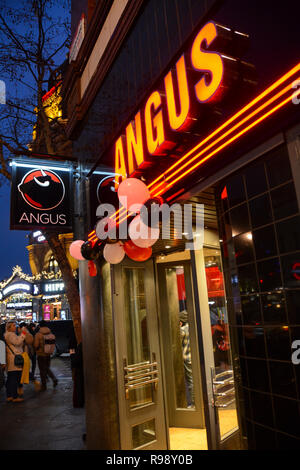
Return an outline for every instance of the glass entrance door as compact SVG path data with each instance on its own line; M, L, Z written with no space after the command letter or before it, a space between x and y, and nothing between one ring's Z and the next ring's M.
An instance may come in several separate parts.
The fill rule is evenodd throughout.
M179 262L157 263L160 309L160 324L162 339L162 349L164 369L165 385L171 448L192 449L207 449L202 390L201 384L197 334L195 320L190 261L180 261ZM172 436L181 435L181 447L172 446ZM191 437L199 442L193 442L193 447L189 447Z
M197 314L201 332L200 344L204 356L206 397L206 424L208 433L209 449L238 449L240 445L239 438L239 429L236 405L236 393L227 314L227 309L221 260L220 247L216 245L212 247L205 247L191 253L193 272L193 284L197 299L198 310Z
M127 259L122 263L113 267L112 285L116 351L117 359L118 390L120 425L121 449L166 449L167 445L162 386L155 289L153 266L152 260L145 263L135 263Z
M209 310L213 348L214 366L211 368L215 411L218 435L217 440L220 445L236 431L238 430L238 422L236 405L234 379L230 340L223 275L222 269L220 249L214 248L203 248Z

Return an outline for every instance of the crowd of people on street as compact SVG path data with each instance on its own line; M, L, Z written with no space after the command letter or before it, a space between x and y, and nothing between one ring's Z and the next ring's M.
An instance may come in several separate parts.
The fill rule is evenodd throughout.
M10 320L5 325L5 331L0 331L0 388L5 385L6 387L7 402L12 402L16 403L24 401L23 386L31 381L35 384L35 389L42 392L46 390L48 377L52 380L54 388L58 385L58 381L50 367L51 361L51 357L55 349L55 336L48 327L46 321L41 321L38 325L31 323L28 325L24 322L18 325L16 321ZM36 368L36 364L38 364L40 375L40 381L36 380L35 374Z

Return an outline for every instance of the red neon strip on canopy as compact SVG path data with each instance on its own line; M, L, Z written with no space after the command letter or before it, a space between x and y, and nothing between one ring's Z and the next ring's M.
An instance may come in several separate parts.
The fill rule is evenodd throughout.
M292 90L292 86L295 78L286 87L232 127L223 134L204 149L183 165L177 170L166 177L171 171L179 165L211 139L227 127L248 110L297 73L300 69L300 63L299 63L269 87L235 114L192 149L188 152L161 175L148 185L152 198L162 194L171 187L178 181L216 154L264 120L286 104L291 101L292 97L297 97L300 93ZM279 103L249 125L226 141L216 149L189 168L183 174L172 180L172 177L202 155L211 148L249 120L271 104L284 94L291 90L292 94ZM119 224L129 217L125 208L125 214L119 214ZM167 179L171 181L159 191L155 192L163 183L164 185ZM110 217L116 217L119 212L124 212L122 208ZM162 183L157 184L162 179Z

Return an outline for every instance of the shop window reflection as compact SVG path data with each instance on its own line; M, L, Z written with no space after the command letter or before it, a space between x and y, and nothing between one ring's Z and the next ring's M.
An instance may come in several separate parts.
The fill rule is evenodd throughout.
M266 191L267 189L267 184L264 166L263 162L260 164L246 170L245 174L245 178L248 198L254 197L255 196Z
M280 223L276 224L278 239L279 249L280 253L284 253L293 251L300 250L300 217L297 216Z
M268 194L265 194L250 201L249 202L249 207L251 219L252 227L255 228L264 225L266 225L272 221L272 215L270 199Z
M234 237L240 234L240 233L249 232L250 228L248 211L247 204L242 204L242 205L230 211L231 220L232 228L232 236Z
M291 179L292 179L292 175L287 148L285 143L269 152L266 157L266 166L269 184L271 188L279 185Z
M258 286L255 267L254 264L244 265L238 269L238 273L239 289L241 294L250 294L258 291Z
M194 397L194 385L192 365L192 358L190 342L190 337L188 317L186 302L186 293L184 273L184 269L181 265L176 267L166 268L167 293L170 318L173 363L175 382L176 404L177 408L195 408Z
M289 183L285 185L271 191L271 197L273 209L274 216L275 220L287 217L294 214L298 211L298 207L296 194L295 190L294 183Z
M257 265L259 280L260 290L264 292L267 291L274 290L282 288L281 271L278 257L273 259L267 260L257 263Z
M273 225L257 230L253 232L253 238L255 249L257 259L266 258L277 255L277 250L275 237L275 233Z
M234 242L235 256L237 264L242 264L253 261L254 256L253 249L252 233L248 232L235 237L234 238Z
M261 311L260 306L260 302L259 295L255 294L257 295L253 295L242 297L241 301L242 305L243 319L243 324L246 325L257 325L262 323Z
M269 293L261 296L264 321L266 323L273 324L277 324L281 323L286 324L287 318L286 320L285 303L285 298L283 294Z
M214 392L222 402L222 406L218 408L218 416L219 428L221 440L229 433L238 428L237 413L233 385L234 381L229 330L226 301L224 287L224 281L221 260L221 253L220 249L212 248L204 248L204 257L209 309L213 347L214 360L215 366ZM239 303L235 308L240 309Z
M225 301L224 283L221 262L220 250L205 248L204 253L205 267L209 305L210 317L213 340L213 344L216 372L218 373L231 368L231 360L229 334L227 312Z

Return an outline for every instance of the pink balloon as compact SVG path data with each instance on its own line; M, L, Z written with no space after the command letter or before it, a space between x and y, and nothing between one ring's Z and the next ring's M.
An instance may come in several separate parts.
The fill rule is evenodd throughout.
M142 221L140 215L137 215L132 221L129 226L129 235L131 239L135 245L141 248L147 248L153 246L158 239L160 234L159 228L152 228L145 225Z
M73 242L72 242L69 248L70 253L73 258L77 260L85 260L81 253L81 247L85 242L81 240L77 240Z
M118 191L118 196L121 203L127 210L130 210L131 206L135 205L135 211L146 202L151 196L149 191L146 185L141 180L134 178L128 178L123 180L119 186Z
M117 264L121 262L125 256L125 252L123 246L120 242L116 242L118 243L110 244L106 244L104 248L103 253L104 258L108 263L113 264Z

